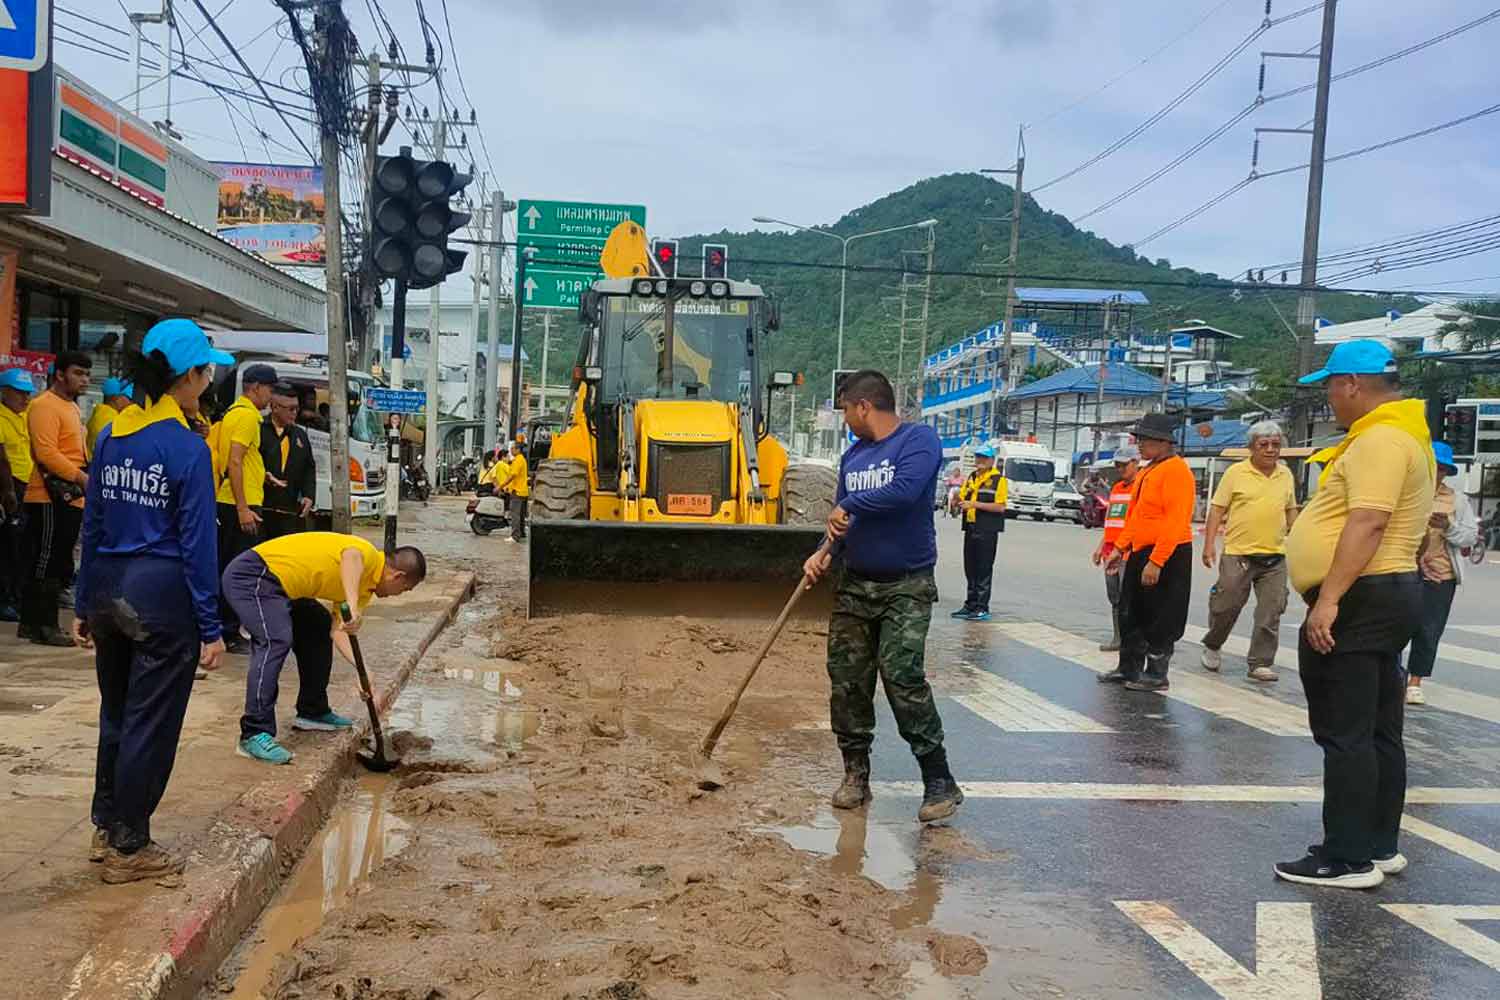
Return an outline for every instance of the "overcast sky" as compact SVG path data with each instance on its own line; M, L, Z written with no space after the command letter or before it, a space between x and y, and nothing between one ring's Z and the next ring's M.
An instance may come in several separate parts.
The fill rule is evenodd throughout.
M459 66L478 114L500 185L509 196L645 203L653 236L752 228L755 214L817 225L924 177L1012 163L1018 124L1027 123L1027 188L1035 188L1087 159L1162 108L1249 35L1263 18L1263 0L753 0L695 5L673 0L448 0ZM1328 168L1323 219L1324 251L1495 214L1500 203L1500 114ZM1328 154L1332 155L1473 113L1496 103L1500 18L1437 46L1332 86ZM1216 77L1137 140L1100 163L1036 195L1043 206L1075 218L1145 177L1212 131L1254 99L1260 50L1307 51L1318 42L1321 13L1315 11L1262 34ZM1178 230L1140 248L1143 254L1227 275L1300 255L1306 173L1259 181ZM1254 127L1298 127L1312 118L1312 93L1268 104L1161 181L1081 225L1117 243L1134 242L1247 176ZM1491 0L1431 0L1423 5L1345 0L1339 6L1334 72L1387 55L1493 11ZM288 160L297 144L269 111L254 114L273 141L264 143L241 121L237 140L228 110L199 83L175 82L173 118L199 154L217 159ZM302 80L293 46L268 27L280 17L269 2L238 0L219 19L255 70L291 86ZM1366 287L1416 287L1500 273L1500 250L1358 282ZM59 61L113 97L126 97L134 87L129 64L65 44L77 34L59 32ZM1307 162L1307 137L1275 134L1262 142L1261 171ZM415 0L380 0L412 59L423 56ZM1270 64L1267 94L1314 81L1315 61L1282 59ZM64 8L125 28L119 0L58 0ZM377 38L367 0L344 0L366 50ZM129 39L60 12L58 21L128 51ZM205 24L193 0L175 0L186 38ZM188 52L230 61L210 30ZM443 0L423 0L444 48ZM146 90L147 117L160 117L163 88ZM468 115L449 52L448 92ZM1274 0L1273 18L1304 8L1302 0ZM1500 277L1454 288L1500 288Z

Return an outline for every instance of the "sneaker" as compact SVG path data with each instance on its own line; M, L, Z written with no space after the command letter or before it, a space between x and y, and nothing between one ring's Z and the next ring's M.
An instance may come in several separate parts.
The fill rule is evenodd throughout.
M251 645L248 641L241 637L236 636L225 640L225 652L229 655L248 655L251 650Z
M335 731L352 728L353 724L351 720L331 711L325 714L315 717L296 716L292 724L293 729L313 731Z
M105 861L109 853L110 849L108 832L104 828L96 827L92 836L88 859L90 863L101 863Z
M1408 867L1408 861L1404 855L1399 852L1393 852L1387 855L1372 857L1372 863L1384 875L1394 875L1402 872Z
M1221 651L1204 647L1200 661L1203 668L1212 672L1220 672L1222 665L1222 658Z
M1409 705L1425 705L1426 701L1425 694L1421 686L1416 685L1406 687L1405 703Z
M1098 683L1105 684L1125 684L1131 682L1134 678L1130 675L1124 673L1118 670L1114 670L1097 676Z
M1136 679L1124 681L1124 685L1126 689L1134 691L1155 692L1165 691L1169 689L1169 682L1166 678L1156 677L1146 674Z
M1280 679L1278 673L1272 668L1265 666L1255 666L1248 669L1247 678L1252 681L1264 683L1276 682Z
M971 614L971 610L966 606L957 609L950 613L950 618L955 619L965 619Z
M33 644L55 647L72 648L76 645L71 636L57 628L49 626L42 626L31 631L29 638Z
M208 675L208 671L202 668L196 668L194 676L195 681L207 679Z
M120 884L138 881L163 878L180 875L184 869L186 863L153 841L131 854L125 854L113 849L109 850L103 864L102 881L109 884Z
M286 749L272 735L265 733L259 733L248 739L242 739L237 743L236 753L242 756L272 764L290 764L294 758L294 754Z
M992 616L989 611L978 611L970 613L965 620L976 622L982 622L991 620Z
M1118 652L1121 647L1120 637L1116 636L1109 640L1099 644L1099 650L1103 652Z
M0 604L0 622L9 622L13 623L18 622L20 618L18 609L14 606L9 604Z
M1326 859L1319 853L1312 852L1298 861L1278 863L1274 867L1275 876L1294 883L1317 886L1358 889L1374 888L1384 881L1384 872L1372 863L1356 865Z

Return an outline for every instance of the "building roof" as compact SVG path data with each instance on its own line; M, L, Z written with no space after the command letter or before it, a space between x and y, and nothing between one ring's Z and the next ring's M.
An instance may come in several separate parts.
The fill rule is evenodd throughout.
M1393 348L1398 342L1418 342L1429 350L1441 348L1439 330L1462 317L1463 312L1451 304L1433 303L1405 315L1393 309L1379 317L1336 324L1320 325L1315 332L1315 342L1320 345L1331 345L1356 339L1376 339Z
M1020 388L1006 397L1011 401L1045 398L1060 395L1093 394L1098 392L1100 366L1090 364L1065 370ZM1162 394L1161 380L1129 365L1112 363L1105 365L1104 392L1105 398L1136 397L1158 397ZM1219 392L1185 391L1181 385L1173 385L1169 391L1169 399L1182 406L1186 394L1186 405L1192 408L1221 409L1226 405L1224 394Z
M1083 288L1019 287L1015 290L1017 302L1035 304L1068 305L1103 305L1110 302L1126 305L1149 305L1149 300L1142 292L1135 290L1123 290Z
M1173 337L1174 346L1182 341L1178 338L1187 337L1191 339L1236 340L1244 339L1240 335L1220 329L1204 323L1198 322L1172 328L1169 332Z

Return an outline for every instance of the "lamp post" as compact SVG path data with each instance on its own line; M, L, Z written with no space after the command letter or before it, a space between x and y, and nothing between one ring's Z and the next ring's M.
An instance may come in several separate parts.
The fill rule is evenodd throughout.
M846 236L842 236L827 229L803 225L764 216L755 216L752 222L785 226L796 230L824 235L839 241L843 246L841 270L838 335L835 368L843 369L843 349L847 280L847 265L849 244L857 240L911 229L932 227L938 224L938 220L933 219Z

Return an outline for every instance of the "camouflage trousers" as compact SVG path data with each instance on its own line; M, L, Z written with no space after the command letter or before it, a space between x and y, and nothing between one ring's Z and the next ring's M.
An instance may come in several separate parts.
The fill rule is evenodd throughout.
M829 624L827 666L831 683L830 710L831 727L842 751L866 753L872 745L875 726L874 695L877 676L882 683L901 735L919 757L943 746L942 724L924 670L925 646L932 608L938 595L931 569L891 582L880 582L844 573L836 586L835 602Z

